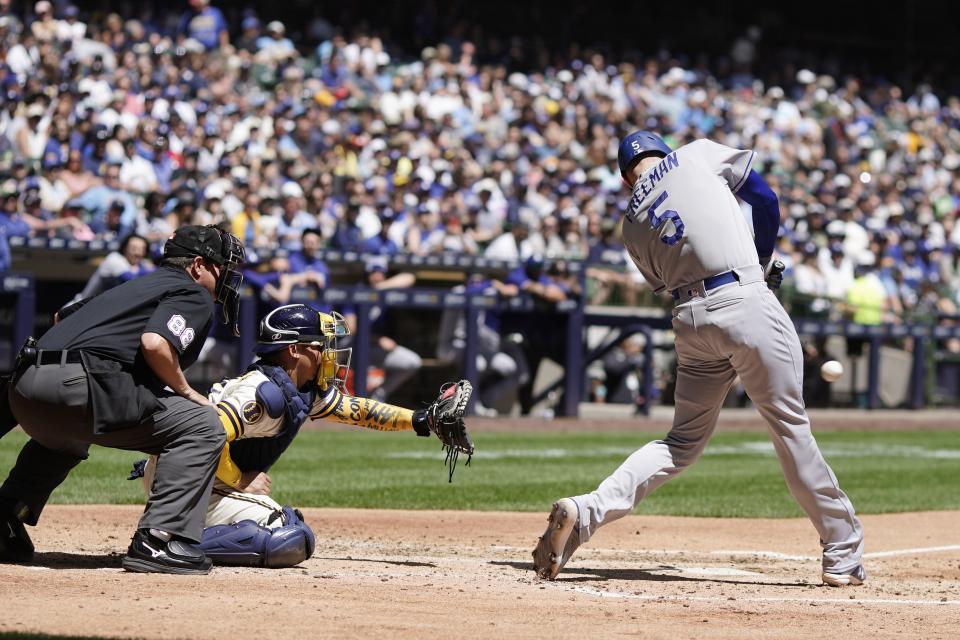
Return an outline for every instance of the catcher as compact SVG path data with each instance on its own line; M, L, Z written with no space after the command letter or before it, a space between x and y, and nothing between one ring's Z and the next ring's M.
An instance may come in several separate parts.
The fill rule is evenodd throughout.
M350 334L340 313L321 313L303 304L291 304L274 309L261 321L256 352L259 358L244 375L214 384L207 397L215 404L227 436L210 501L200 548L217 564L279 568L293 566L312 556L316 537L297 509L279 504L269 497L270 483L267 472L293 440L304 422L308 419L326 419L382 431L414 431L419 436L438 435L447 452L450 480L460 452L472 457L474 447L462 418L473 389L467 380L443 385L439 398L425 409L411 410L345 394L343 389L352 349L337 349L337 339ZM156 457L138 463L130 479L143 475L146 488L150 488Z

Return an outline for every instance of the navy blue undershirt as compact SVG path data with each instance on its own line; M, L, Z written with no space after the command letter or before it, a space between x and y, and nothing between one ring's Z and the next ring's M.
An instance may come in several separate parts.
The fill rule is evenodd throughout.
M754 230L754 241L760 260L764 261L772 256L779 231L780 223L780 211L777 197L764 179L752 169L747 179L735 194L751 205Z

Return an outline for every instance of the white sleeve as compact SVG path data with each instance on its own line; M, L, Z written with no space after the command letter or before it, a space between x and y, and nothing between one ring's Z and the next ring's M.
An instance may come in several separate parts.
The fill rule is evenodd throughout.
M732 192L736 193L746 180L749 175L756 156L755 151L735 149L706 139L700 139L689 145L696 150L698 158L714 173L724 179Z
M218 412L226 416L237 432L237 438L266 437L277 435L283 428L283 417L273 418L267 414L265 406L258 399L256 393L257 386L266 379L260 372L249 372L241 377L227 380L217 390L217 384L212 388L209 399L215 402Z

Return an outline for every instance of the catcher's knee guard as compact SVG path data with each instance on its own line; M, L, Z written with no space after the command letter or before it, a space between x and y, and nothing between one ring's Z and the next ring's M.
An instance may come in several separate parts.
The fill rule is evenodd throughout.
M249 566L275 568L292 567L311 557L315 547L315 536L298 511L290 507L283 507L283 526L271 529L257 524L251 520L245 520L229 525L218 525L204 529L200 547L216 565Z

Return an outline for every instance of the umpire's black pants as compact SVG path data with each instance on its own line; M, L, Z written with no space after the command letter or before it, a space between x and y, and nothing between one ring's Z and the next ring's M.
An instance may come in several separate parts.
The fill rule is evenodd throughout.
M159 455L154 482L139 527L159 529L196 542L200 540L209 499L220 454L225 442L224 430L213 407L199 405L176 394L158 397L162 407L150 418L134 426L102 434L93 433L87 378L82 363L29 366L9 392L11 407L22 428L32 438L21 451L14 467L0 489L0 497L20 503L20 515L26 524L35 525L52 491L63 482L72 468L88 457L89 444Z

